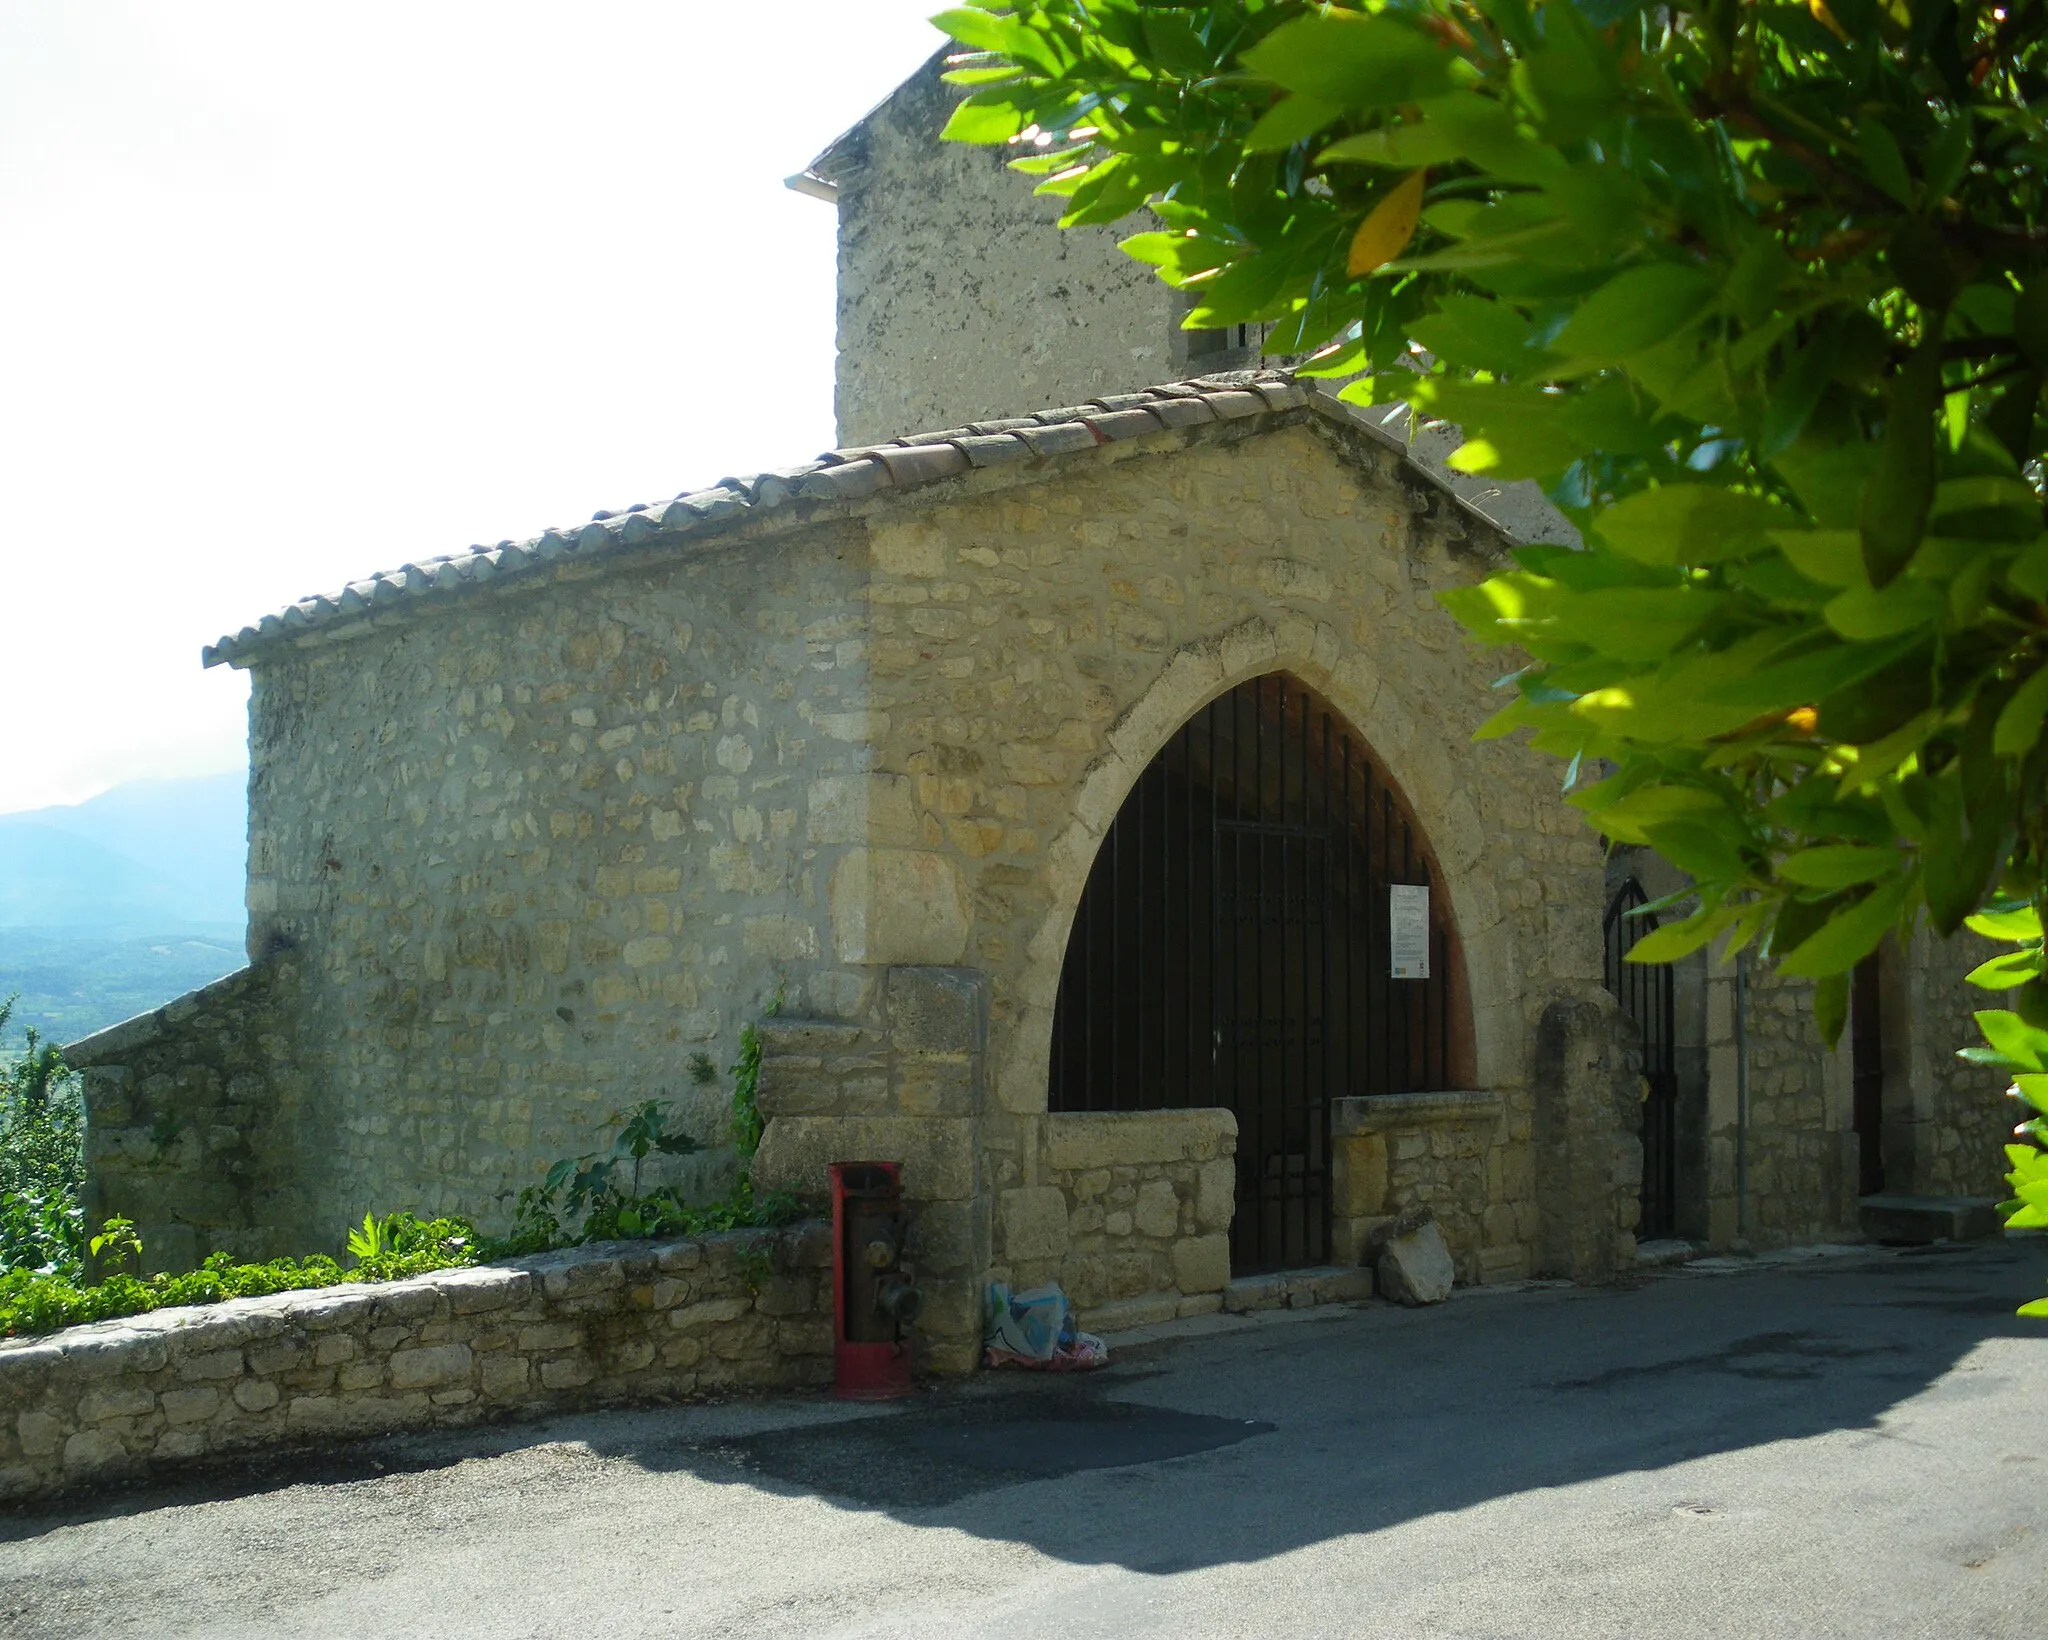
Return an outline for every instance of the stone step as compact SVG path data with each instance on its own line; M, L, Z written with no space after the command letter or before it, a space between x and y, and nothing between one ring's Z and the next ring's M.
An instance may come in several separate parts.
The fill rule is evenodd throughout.
M1886 1244L1924 1245L1943 1240L1968 1241L2000 1235L2001 1225L1995 1201L1988 1198L1876 1195L1860 1199L1860 1224L1866 1238Z
M1638 1242L1636 1246L1636 1261L1639 1267L1666 1267L1687 1264L1702 1256L1704 1249L1698 1244L1688 1240L1676 1238L1664 1238Z
M1328 1303L1354 1302L1374 1296L1373 1272L1362 1267L1324 1266L1235 1278L1224 1287L1223 1307L1226 1312L1237 1313L1276 1308L1305 1308Z

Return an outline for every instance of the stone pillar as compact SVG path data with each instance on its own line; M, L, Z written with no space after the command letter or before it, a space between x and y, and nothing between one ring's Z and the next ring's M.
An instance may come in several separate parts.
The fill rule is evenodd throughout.
M1633 1262L1642 1160L1640 1133L1640 1057L1631 1026L1610 994L1600 990L1552 1001L1539 1020L1533 1070L1540 1272L1581 1281L1602 1281Z
M757 1186L817 1200L828 1192L827 1167L838 1160L900 1162L911 1220L908 1253L927 1306L917 1331L925 1367L940 1372L970 1371L978 1355L981 1329L980 1282L990 1260L989 1195L976 1142L986 1060L987 1006L985 978L973 969L898 965L884 970L868 1017L854 1022L776 1018L764 1023L759 1107L767 1122L752 1173Z

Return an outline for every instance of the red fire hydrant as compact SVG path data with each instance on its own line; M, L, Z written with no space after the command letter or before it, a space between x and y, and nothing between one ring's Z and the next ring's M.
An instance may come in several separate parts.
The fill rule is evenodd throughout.
M910 1345L904 1331L921 1313L923 1299L902 1264L906 1222L902 1203L901 1164L890 1162L841 1162L830 1164L834 1245L835 1393L842 1398L867 1400L900 1397L912 1393Z

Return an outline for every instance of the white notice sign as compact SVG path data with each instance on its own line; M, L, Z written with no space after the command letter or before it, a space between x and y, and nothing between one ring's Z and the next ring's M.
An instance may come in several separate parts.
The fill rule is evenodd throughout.
M1427 980L1430 976L1429 891L1427 886L1389 885L1391 977L1395 979Z

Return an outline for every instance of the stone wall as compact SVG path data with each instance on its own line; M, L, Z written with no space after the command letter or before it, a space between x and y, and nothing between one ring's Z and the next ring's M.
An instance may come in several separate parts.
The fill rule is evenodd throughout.
M451 1270L388 1285L339 1287L165 1311L0 1345L0 1500L13 1500L235 1454L400 1430L457 1426L594 1404L676 1399L717 1390L813 1386L830 1380L832 1340L829 1227L815 1224L778 1232L744 1232L664 1243L600 1244L498 1266Z
M216 1249L253 1261L317 1250L338 1251L345 1221L338 1217L314 1243L297 1239L291 1162L297 1146L277 1120L298 1082L288 1006L280 1006L296 986L296 963L286 954L244 969L162 1007L66 1047L66 1062L80 1071L87 1121L85 1211L92 1227L117 1214L134 1220L144 1244L146 1270L185 1270Z
M2006 1198L2004 1147L2023 1112L2004 1094L2007 1076L1956 1058L1957 1051L1982 1040L1972 1014L1977 1010L2011 1006L2011 994L1991 994L1965 982L1970 969L2007 947L1964 930L1944 941L1922 926L1906 951L1889 942L1880 954L1886 1024L1883 1133L1887 1193Z
M601 1143L609 1114L648 1096L676 1099L700 1137L722 1135L724 1088L695 1089L692 1054L729 1063L738 1031L779 993L757 1179L817 1194L828 1160L900 1159L907 1163L936 1366L971 1362L986 1272L1022 1268L995 1205L1011 1190L1066 1190L1049 1176L1046 1061L1066 936L1099 840L1145 765L1185 718L1248 677L1286 672L1329 700L1401 791L1428 841L1469 986L1472 1086L1504 1098L1484 1207L1516 1218L1543 1115L1532 1052L1546 1008L1600 992L1600 846L1556 794L1554 768L1513 743L1469 740L1493 706L1496 660L1466 645L1434 595L1502 563L1503 543L1364 429L1335 425L1311 409L1206 423L1035 462L977 469L909 495L781 508L685 549L650 532L645 550L465 591L459 604L383 606L262 653L252 707L252 939L292 954L301 976L277 1129L295 1145L298 1251L371 1206L460 1212L492 1227L549 1162ZM1610 1268L1620 1206L1606 1083L1566 1078L1553 1091L1583 1156L1535 1211L1588 1232L1479 1225L1471 1273L1520 1273L1536 1245L1570 1248L1569 1274ZM716 1189L727 1162L714 1152L685 1184Z
M1009 170L1002 150L938 141L957 94L940 82L936 58L824 157L819 169L838 185L837 412L840 442L853 445L935 427L1077 403L1109 390L1237 365L1236 357L1206 356L1191 369L1177 295L1116 246L1136 225L1057 229L1063 201L1034 196L1034 181Z
M303 974L290 1049L303 1074L279 1103L298 1181L292 1250L318 1245L368 1208L458 1213L494 1229L552 1161L606 1143L615 1113L650 1097L673 1101L685 1129L715 1148L678 1169L685 1190L709 1197L731 1181L725 1078L700 1087L692 1057L731 1064L741 1029L784 991L793 1006L845 1010L825 906L832 873L867 835L865 645L855 589L867 557L860 525L832 525L659 558L597 576L579 564L540 586L482 588L443 620L371 622L269 657L254 671L250 909L256 946L291 949Z
M1482 1283L1524 1279L1536 1269L1540 1255L1540 1221L1533 1161L1534 1093L1517 1088L1508 1094L1489 1091L1425 1093L1339 1100L1333 1112L1332 1256L1338 1263L1357 1264L1365 1258L1373 1231L1388 1218L1413 1208L1428 1207L1440 1225L1462 1283Z
M1231 1273L1229 1231L1234 1208L1237 1119L1227 1110L1195 1109L1118 1113L1058 1113L1046 1117L1044 1163L1039 1184L1006 1189L997 1200L1006 1263L991 1273L1019 1290L1056 1280L1073 1300L1083 1325L1106 1331L1218 1310Z
M925 1309L915 1336L920 1366L940 1371L966 1371L978 1357L981 1335L981 1290L990 1237L975 1134L983 1089L986 985L974 970L898 966L883 971L869 1013L859 1021L776 1018L762 1024L763 1058L756 1104L768 1122L751 1173L758 1188L815 1197L827 1191L829 1164L841 1161L898 1161L910 1220L906 1256L925 1298Z

